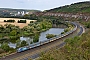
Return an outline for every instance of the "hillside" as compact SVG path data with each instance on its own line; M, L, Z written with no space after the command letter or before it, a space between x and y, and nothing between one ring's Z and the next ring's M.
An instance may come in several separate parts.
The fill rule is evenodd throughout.
M86 1L84 2L80 2L69 5L67 5L55 8L54 9L46 10L46 12L59 12L72 13L90 13L90 1Z

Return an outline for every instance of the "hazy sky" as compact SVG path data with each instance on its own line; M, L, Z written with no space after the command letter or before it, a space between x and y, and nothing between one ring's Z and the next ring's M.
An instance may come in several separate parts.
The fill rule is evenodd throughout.
M90 1L90 0L0 0L0 8L13 8L26 9L32 9L41 10L45 10L53 8L62 6L74 3L84 1Z

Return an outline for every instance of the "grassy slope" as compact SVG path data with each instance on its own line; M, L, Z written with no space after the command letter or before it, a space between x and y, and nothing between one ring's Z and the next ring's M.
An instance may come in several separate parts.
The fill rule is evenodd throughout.
M69 5L67 5L60 7L49 10L46 11L49 12L67 12L68 13L69 12L78 13L76 12L83 13L81 12L86 13L90 13L90 1L86 1L88 2L80 2Z

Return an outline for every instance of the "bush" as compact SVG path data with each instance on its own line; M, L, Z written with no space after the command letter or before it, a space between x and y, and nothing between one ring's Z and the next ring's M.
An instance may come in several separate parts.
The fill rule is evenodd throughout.
M3 53L4 53L4 51L1 47L0 49L0 54Z
M68 32L68 28L63 30L65 31L63 32Z
M57 35L51 34L46 34L46 38L49 39L56 36Z
M13 30L10 32L10 36L16 36L17 35L17 31L15 30Z
M61 34L64 34L66 32L61 32Z
M30 21L30 23L33 23L33 21Z
M8 52L10 49L9 45L7 43L3 43L1 46L1 47L4 51Z
M14 23L16 21L14 20L4 20L4 22L10 22Z
M36 33L33 39L33 41L34 43L39 41L39 35L37 34Z
M7 22L5 19L4 22Z
M26 41L24 39L21 43L21 47L26 46L28 45Z
M18 23L26 23L26 20L18 20Z
M86 27L89 28L90 28L90 22L88 23L87 23Z

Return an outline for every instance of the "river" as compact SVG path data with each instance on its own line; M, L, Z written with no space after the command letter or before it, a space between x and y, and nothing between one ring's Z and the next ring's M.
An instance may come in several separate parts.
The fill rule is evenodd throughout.
M42 41L47 40L46 35L47 34L53 34L58 35L65 30L62 28L50 28L50 29L44 32L41 32L39 37L39 41ZM32 43L33 39L30 37L20 37L21 42L22 41L25 40L29 45L31 41ZM15 48L16 46L16 44L9 43L9 46Z

